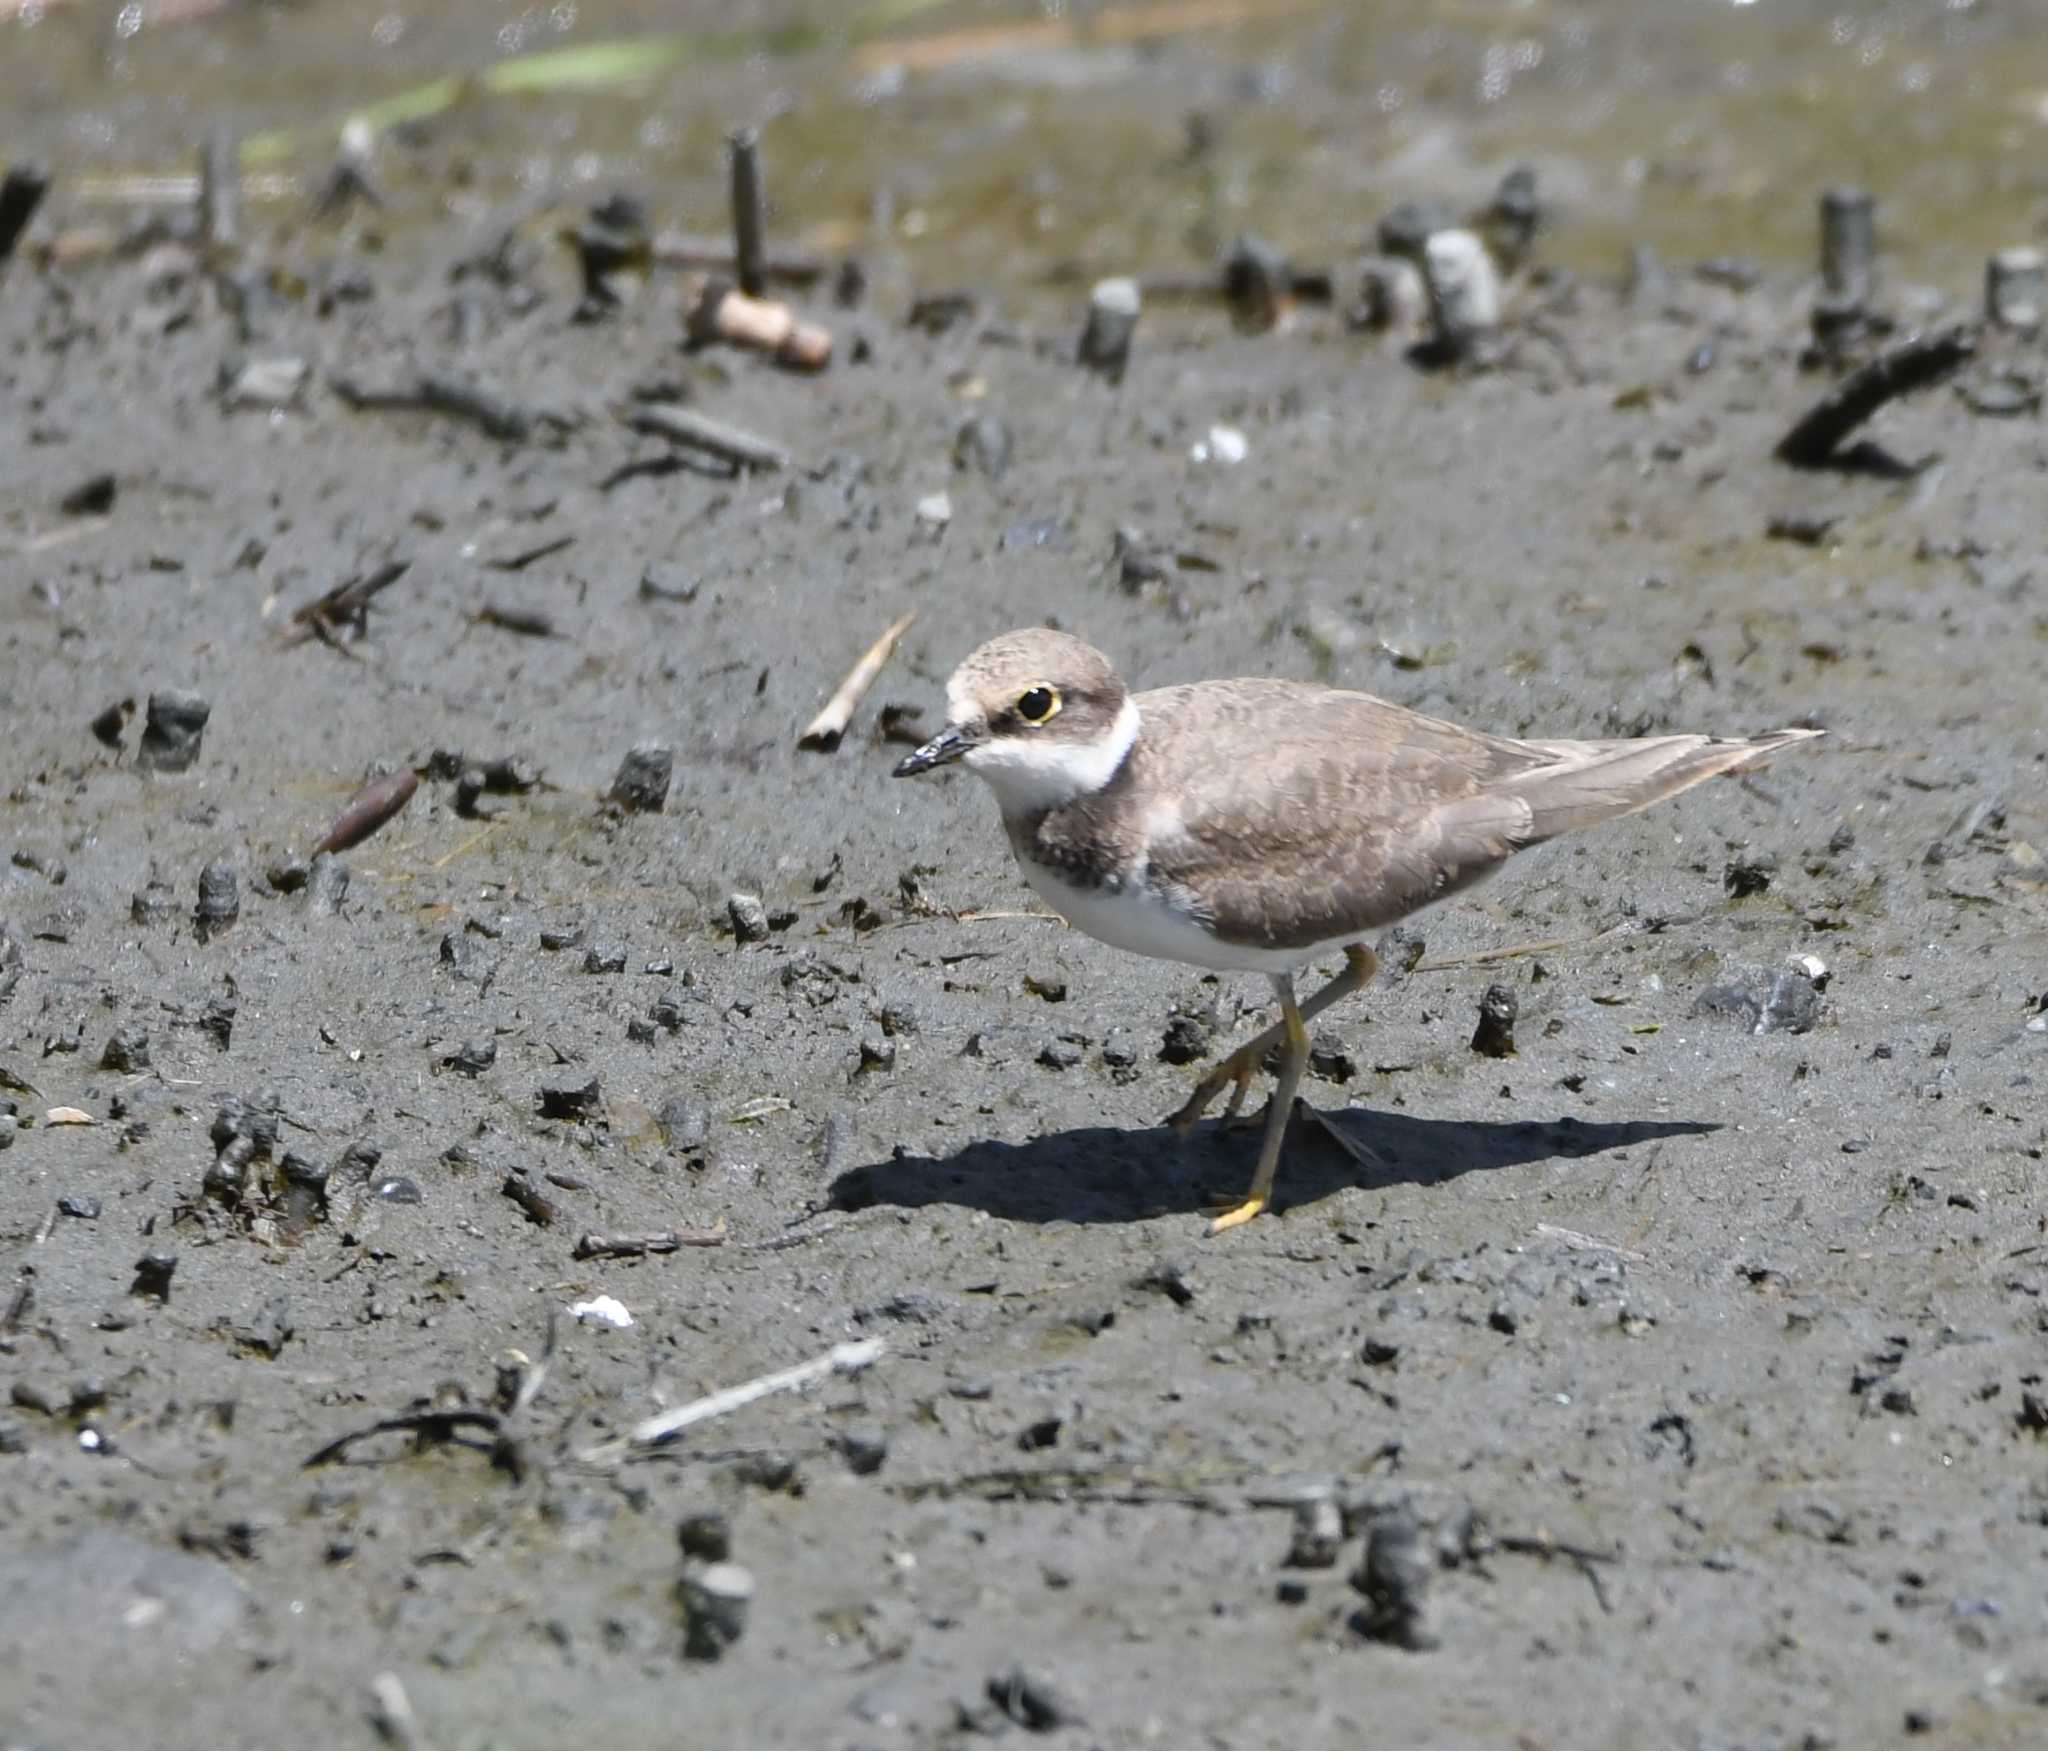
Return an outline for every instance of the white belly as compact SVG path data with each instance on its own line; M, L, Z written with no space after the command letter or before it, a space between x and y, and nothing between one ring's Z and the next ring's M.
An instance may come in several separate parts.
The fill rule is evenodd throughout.
M1135 953L1218 971L1293 972L1336 944L1323 944L1301 949L1276 950L1222 942L1205 931L1187 912L1168 903L1143 881L1128 882L1119 891L1071 886L1045 867L1019 859L1025 878L1049 905L1076 928L1108 944Z

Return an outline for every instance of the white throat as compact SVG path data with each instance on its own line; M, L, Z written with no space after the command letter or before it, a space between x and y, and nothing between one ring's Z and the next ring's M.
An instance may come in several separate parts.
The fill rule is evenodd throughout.
M1086 744L1041 740L1026 731L979 745L965 754L962 762L990 785L1006 818L1065 806L1106 786L1134 746L1142 723L1135 702L1127 696L1114 722L1100 739Z

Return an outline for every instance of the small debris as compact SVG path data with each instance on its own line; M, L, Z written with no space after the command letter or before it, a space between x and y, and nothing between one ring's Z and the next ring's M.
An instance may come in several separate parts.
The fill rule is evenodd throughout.
M1134 331L1141 312L1141 293L1136 279L1121 275L1098 282L1091 292L1088 316L1078 346L1078 362L1115 384L1121 381L1127 367Z
M1755 1035L1783 1032L1798 1034L1810 1031L1818 1022L1823 1009L1819 984L1799 965L1774 972L1754 971L1742 980L1711 987L1695 999L1693 1015L1737 1021Z
M167 1302L178 1261L176 1253L153 1251L145 1254L138 1260L129 1293L133 1296Z
M689 1658L711 1661L717 1659L744 1634L755 1592L755 1581L749 1570L731 1561L688 1563L678 1589L686 1617L685 1653Z
M538 1088L535 1096L541 1118L566 1121L586 1119L594 1116L602 1109L600 1078L593 1074L582 1084Z
M1825 544L1833 530L1841 520L1839 516L1800 511L1773 514L1767 521L1766 534L1769 539L1784 540L1803 545L1817 547Z
M1986 319L1995 327L2028 335L2039 329L2048 306L2048 253L2029 245L1996 251L1987 261L1985 291Z
M345 901L350 881L350 868L331 852L323 850L313 857L306 886L308 912L315 917L333 917L339 914Z
M984 1688L988 1699L1006 1719L1033 1732L1052 1732L1064 1727L1086 1724L1073 1701L1042 1676L1016 1664L989 1677Z
M727 914L736 940L744 945L768 940L770 925L764 904L758 895L738 890L727 898Z
M213 932L229 928L239 917L239 876L234 864L224 861L216 861L203 866L198 883L198 897L194 918L201 941Z
M100 1065L103 1069L120 1074L134 1074L149 1069L151 1061L149 1039L146 1031L136 1026L128 1025L116 1029L110 1036L103 1051Z
M1943 381L1977 355L1976 335L1966 324L1926 333L1911 334L1857 369L1813 406L1781 440L1775 452L1780 460L1799 467L1822 467L1845 459L1837 454L1846 437L1891 400Z
M79 1108L71 1106L54 1106L47 1110L44 1121L46 1126L55 1127L75 1126L80 1127L92 1126L97 1122L91 1114Z
M821 325L801 320L784 302L750 295L717 276L707 280L686 315L686 333L695 346L720 342L766 353L786 369L810 372L822 370L831 362L833 334Z
M636 745L623 758L608 793L610 800L629 812L659 813L663 808L671 785L674 757L674 749L662 744L649 742Z
M615 1298L609 1295L600 1295L568 1305L568 1313L580 1323L598 1323L622 1330L631 1328L636 1323L629 1310Z
M1868 191L1851 185L1827 188L1820 197L1821 267L1823 284L1830 295L1858 305L1868 304L1874 287L1875 231L1874 223L1875 199Z
M729 1559L732 1547L730 1524L726 1514L717 1510L705 1510L686 1515L679 1521L677 1531L679 1545L684 1556L706 1562L721 1562Z
M1429 297L1433 326L1433 351L1443 363L1460 363L1474 358L1499 329L1501 317L1499 273L1482 239L1468 231L1447 228L1430 235L1422 249L1421 269Z
M70 1218L85 1221L97 1221L102 1213L101 1199L81 1194L65 1194L58 1199L57 1208L60 1214Z
M1345 1534L1342 1509L1334 1498L1325 1496L1297 1503L1294 1510L1292 1538L1284 1561L1292 1568L1329 1569L1337 1564Z
M705 452L736 470L781 470L792 465L791 453L783 446L744 429L678 405L656 404L634 408L624 416L626 425L638 433L665 438L673 444Z
M994 414L986 412L969 417L962 425L956 435L953 448L953 461L956 469L977 471L991 480L1000 480L1007 470L1012 452L1012 439L1008 427Z
M418 777L412 770L403 770L370 780L355 793L313 848L313 855L344 851L368 838L402 811L418 787Z
M200 755L202 738L210 716L210 703L197 693L169 690L150 694L146 707L145 724L136 759L139 769L167 773L184 771L194 764Z
M1214 463L1219 466L1230 467L1243 463L1249 453L1249 442L1243 432L1234 427L1218 424L1210 427L1205 437L1194 444L1190 451L1191 459L1198 465Z
M1743 853L1730 860L1725 866L1723 880L1726 893L1738 899L1759 895L1768 890L1778 870L1778 859L1771 853Z
M4 178L0 178L0 268L4 268L50 187L52 174L42 164L30 161L19 161L10 164Z
M1205 1016L1183 1011L1169 1016L1159 1054L1160 1059L1169 1065L1183 1066L1204 1061L1210 1054L1214 1031L1212 1022Z
M830 753L838 748L853 714L887 662L901 638L916 618L915 610L899 616L861 656L821 710L799 736L798 745L803 749Z
M1286 258L1265 239L1249 233L1236 237L1224 258L1222 279L1224 295L1239 329L1249 333L1263 332L1277 327L1292 313L1295 276Z
M1478 1022L1470 1042L1471 1050L1480 1055L1498 1059L1516 1055L1514 1027L1519 1011L1518 998L1510 987L1497 983L1488 986L1480 1001Z
M1437 1646L1439 1640L1430 1623L1429 1594L1435 1563L1413 1511L1403 1506L1380 1511L1372 1518L1364 1561L1351 1582L1366 1597L1367 1607L1360 1615L1359 1627L1369 1638L1412 1651L1424 1651Z

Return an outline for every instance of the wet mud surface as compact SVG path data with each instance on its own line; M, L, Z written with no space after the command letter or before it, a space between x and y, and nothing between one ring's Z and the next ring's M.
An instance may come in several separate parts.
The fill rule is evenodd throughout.
M1800 366L1812 288L1793 271L1517 283L1493 368L1441 371L1306 304L1282 333L1240 334L1210 305L1145 319L1120 386L1074 366L1080 291L922 308L884 279L855 310L804 294L839 350L815 377L727 348L685 352L676 276L660 270L595 319L553 222L490 206L371 251L365 227L256 229L281 292L245 297L175 238L65 268L25 250L0 293L1 1066L14 1119L1 1150L0 1687L16 1744L245 1743L939 1745L1021 1730L1076 1744L2034 1745L2045 1733L2047 980L2039 420L1979 412L1987 387L2039 381L2038 344L1992 334L1961 377L1881 412L1868 431L1917 471L1788 468L1772 449L1833 379ZM1242 1184L1255 1134L1163 1129L1204 1056L1261 1026L1262 985L1118 955L1040 916L971 777L892 783L889 767L940 719L950 665L991 632L1050 619L1108 650L1136 686L1246 671L1325 678L1513 735L1828 729L1766 771L1538 852L1386 945L1382 978L1327 1018L1271 1217L1205 1242L1204 1197ZM636 1448L643 1419L854 1343L865 1363ZM792 465L747 473L634 428L634 411L678 404L775 440ZM868 644L917 614L834 754L796 737ZM373 835L314 863L321 836L367 780L411 771L418 788ZM621 762L646 743L673 751L658 813L610 797ZM1472 1049L1491 986L1514 997L1512 1056ZM358 618L301 609L404 561ZM416 389L424 372L464 392L396 408L336 388ZM567 1314L609 1295L633 1324Z

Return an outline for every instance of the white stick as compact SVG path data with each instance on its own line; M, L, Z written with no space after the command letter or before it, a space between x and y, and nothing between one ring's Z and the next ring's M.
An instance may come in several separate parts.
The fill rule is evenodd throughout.
M826 704L799 737L799 747L830 753L837 748L858 704L874 682L902 636L917 616L914 610L899 617L863 655Z
M711 1394L642 1421L631 1430L628 1441L636 1447L663 1443L684 1429L731 1412L767 1396L803 1387L830 1376L858 1373L878 1360L886 1350L886 1341L878 1338L840 1344L829 1352L805 1362Z

